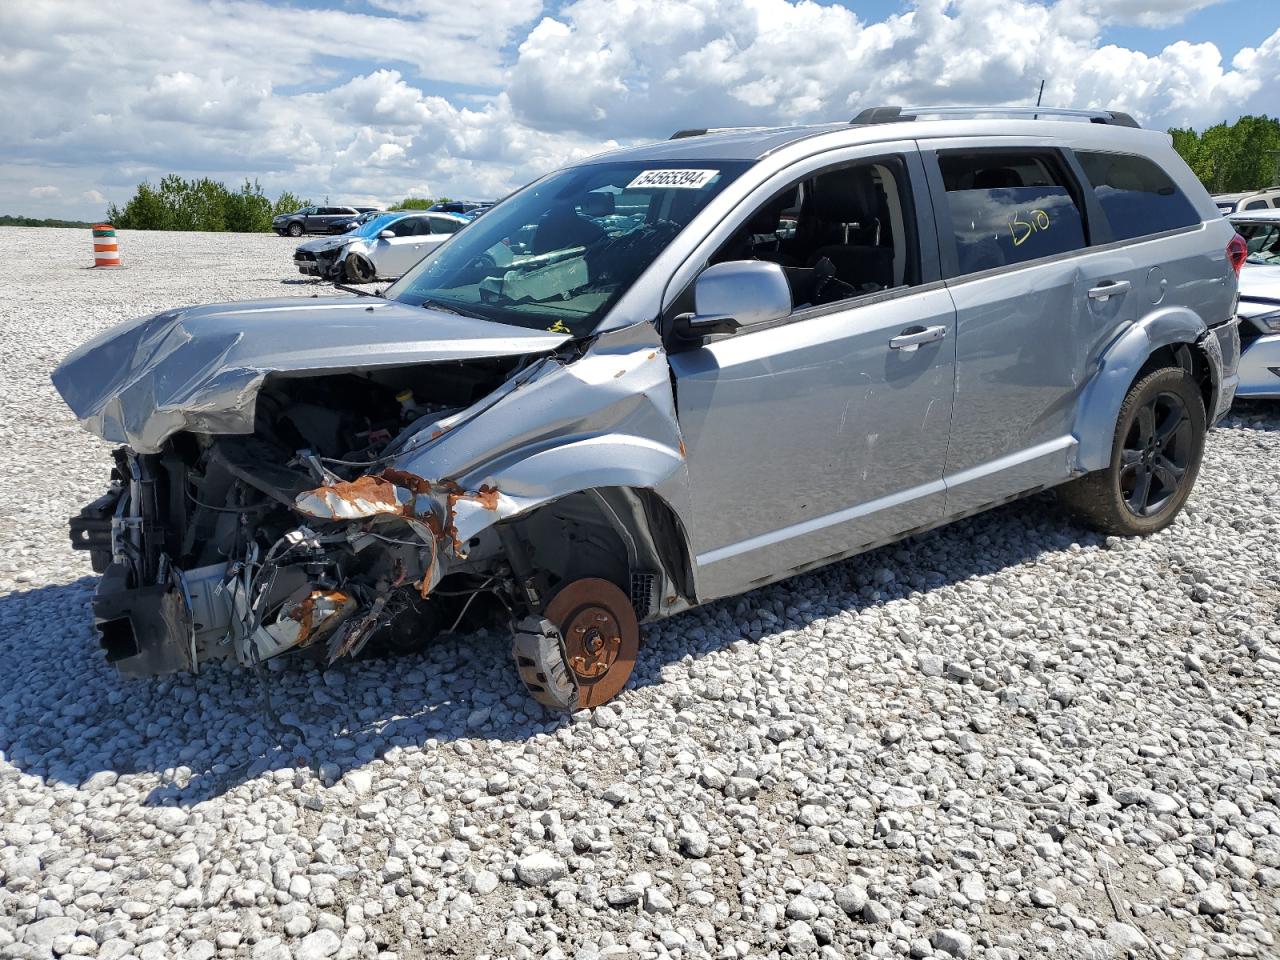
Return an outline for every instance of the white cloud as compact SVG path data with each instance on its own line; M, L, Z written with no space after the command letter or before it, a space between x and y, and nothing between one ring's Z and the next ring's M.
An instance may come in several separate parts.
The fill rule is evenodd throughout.
M258 178L270 193L286 189L317 198L387 201L430 191L470 197L498 196L557 165L621 142L659 138L684 126L806 122L848 118L864 106L888 103L1027 103L1046 77L1045 103L1126 109L1150 126L1201 125L1271 109L1280 75L1280 30L1232 56L1192 36L1152 55L1103 43L1109 23L1173 24L1215 0L905 0L902 11L877 23L827 0L576 0L544 13L542 0L368 0L363 8L310 9L255 0L132 0L126 8L61 0L0 7L0 130L0 211L27 212L32 205L97 214L105 200L124 201L138 180L175 172L225 179Z
M1100 18L1112 23L1131 23L1156 28L1179 24L1191 13L1224 2L1224 0L1093 0L1085 5L1089 11Z

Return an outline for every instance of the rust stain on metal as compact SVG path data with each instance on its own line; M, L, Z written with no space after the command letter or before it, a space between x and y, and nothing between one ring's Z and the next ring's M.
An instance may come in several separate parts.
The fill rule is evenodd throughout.
M682 458L686 456L686 447L683 439L680 439L679 444L679 452Z
M302 512L315 517L333 519L353 519L374 514L399 514L403 509L397 498L393 484L377 476L366 475L351 481L344 481L306 491L298 496L294 505Z
M399 470L388 468L383 471L378 479L403 488L417 495L426 495L432 493L432 486L431 482L414 474Z
M430 593L432 586L438 561L437 551L434 544L430 544L431 557L428 567L421 580L419 585L419 591L421 598L425 600Z
M645 358L650 360L654 359L657 355L656 351L653 351Z
M296 642L297 646L306 646L317 626L334 615L350 601L350 596L340 591L330 591L314 590L288 614L288 618L299 623L299 632ZM320 611L318 620L316 606L325 602L331 603L332 609L326 611Z
M464 500L478 503L483 509L494 511L498 509L500 492L495 486L483 484L476 491L468 491L452 480L433 481L402 470L387 468L377 475L369 475L304 492L297 498L296 505L301 512L327 519L360 519L379 514L399 516L424 523L432 537L439 542L450 542L456 552L460 552L463 545L458 535L455 520L457 504ZM396 489L407 491L414 496L445 497L445 518L443 524L432 509L417 512L414 501L401 502Z

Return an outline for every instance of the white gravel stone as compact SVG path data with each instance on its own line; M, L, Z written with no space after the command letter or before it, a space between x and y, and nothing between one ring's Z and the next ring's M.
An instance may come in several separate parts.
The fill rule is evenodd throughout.
M516 867L517 874L521 881L532 886L541 886L565 877L568 871L565 862L553 853L545 850L531 853L520 859Z
M1128 951L1135 953L1146 949L1148 944L1146 937L1135 927L1131 924L1119 922L1113 922L1108 924L1105 931L1107 940L1121 951Z
M276 660L267 675L275 710L306 730L306 745L265 718L253 673L210 661L194 676L123 680L103 660L91 624L92 570L66 542L67 518L105 489L112 447L87 435L52 390L48 371L77 344L124 319L194 303L332 292L295 278L291 241L270 236L120 232L126 271L87 271L88 232L0 227L11 271L0 277L0 331L7 351L0 386L0 532L0 956L132 958L476 956L597 960L609 957L1019 957L1274 956L1280 932L1280 814L1277 809L1280 649L1276 547L1280 530L1280 405L1239 405L1209 439L1197 486L1177 523L1149 539L1105 539L1069 523L1047 494L645 628L634 682L616 703L565 722L545 715L519 687L501 627L440 640L414 656L314 665ZM1113 923L1102 880L1134 921Z
M939 929L933 933L930 939L931 945L937 950L952 957L959 958L969 957L973 948L973 941L970 935L962 931L954 929Z
M326 929L316 931L306 936L293 951L294 960L326 960L338 953L341 947L341 940L335 932Z

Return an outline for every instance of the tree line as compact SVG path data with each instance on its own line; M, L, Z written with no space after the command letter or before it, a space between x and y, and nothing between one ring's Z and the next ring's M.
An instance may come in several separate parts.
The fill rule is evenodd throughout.
M1243 192L1280 184L1280 119L1264 116L1243 116L1232 124L1218 124L1200 132L1189 129L1170 129L1174 147L1211 193Z
M139 184L130 200L122 207L110 203L106 215L107 222L120 229L232 232L270 232L273 218L312 205L312 201L300 198L289 190L281 193L274 202L264 193L258 181L246 179L238 190L231 190L222 183L208 178L188 179L170 173L153 186L148 180ZM391 209L427 209L439 200L409 197Z
M132 198L122 207L110 203L106 216L108 222L121 229L250 232L270 232L273 217L308 205L309 201L302 200L287 190L273 202L263 193L259 182L246 180L237 191L230 190L222 183L206 177L188 180L174 173L162 178L155 187L148 180L139 184Z
M187 179L172 173L162 178L157 186L145 181L138 186L133 197L121 208L111 203L105 219L122 229L252 232L270 232L272 218L312 204L285 190L273 203L263 192L257 180L245 180L237 191L209 178ZM1245 116L1230 124L1221 123L1199 132L1191 129L1170 129L1174 147L1211 193L1244 191L1280 184L1280 120L1267 116ZM447 198L407 197L392 209L424 209Z

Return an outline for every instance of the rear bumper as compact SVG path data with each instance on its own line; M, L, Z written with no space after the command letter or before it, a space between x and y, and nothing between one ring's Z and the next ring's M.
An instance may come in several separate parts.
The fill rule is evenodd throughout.
M1226 415L1236 395L1240 380L1239 373L1241 358L1238 317L1212 328L1201 338L1200 344L1214 369L1217 388L1214 394L1214 409L1208 412L1210 425L1216 424Z
M1280 398L1280 334L1271 334L1254 338L1242 352L1239 365L1239 384L1236 396L1251 398Z

